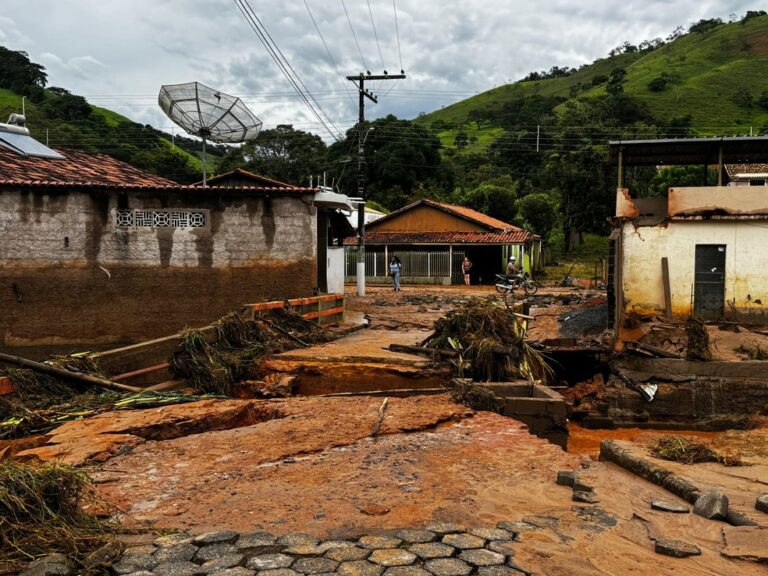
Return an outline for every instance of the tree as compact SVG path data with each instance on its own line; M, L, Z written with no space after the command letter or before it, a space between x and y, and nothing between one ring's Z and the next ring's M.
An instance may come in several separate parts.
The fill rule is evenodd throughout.
M490 184L483 184L469 191L462 200L461 204L505 222L510 223L514 220L517 214L516 202L517 198L517 190L514 188L506 187Z
M768 110L768 91L765 91L761 93L756 102L758 106L766 110Z
M668 83L668 79L662 75L662 76L657 77L652 80L648 83L648 88L650 91L657 92L663 91L666 87Z
M468 145L469 139L468 135L463 131L459 131L456 135L454 139L454 145L456 148L463 149Z
M712 19L702 19L690 26L689 33L704 33L709 31L723 24L722 19L718 18L714 18Z
M270 178L297 185L307 183L309 175L320 175L326 164L327 147L320 137L310 133L295 129L290 125L279 125L275 128L263 130L256 139L238 148L231 149L220 163L219 172L226 172L238 168L245 169Z
M547 194L543 193L536 193L527 195L519 200L517 206L521 215L534 233L540 235L543 239L547 239L557 222L557 213L555 204Z
M23 95L29 95L34 87L44 88L47 82L47 75L43 66L30 62L27 53L22 51L12 51L0 45L0 88L4 88Z

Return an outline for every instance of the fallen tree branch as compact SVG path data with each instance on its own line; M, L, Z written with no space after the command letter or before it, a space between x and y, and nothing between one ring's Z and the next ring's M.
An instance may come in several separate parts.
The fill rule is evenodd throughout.
M137 393L143 391L140 388L118 383L86 374L71 372L62 368L7 354L0 353L0 362L12 364L50 375L82 384L92 385L124 392Z

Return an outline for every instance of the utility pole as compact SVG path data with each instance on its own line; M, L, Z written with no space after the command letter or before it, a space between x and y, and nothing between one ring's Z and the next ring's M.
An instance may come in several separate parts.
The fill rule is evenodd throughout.
M365 141L367 136L364 125L365 117L365 97L375 103L379 102L377 96L365 89L365 80L389 80L406 79L405 74L393 75L377 75L365 74L361 73L356 76L345 77L357 85L359 96L358 146L358 165L357 169L358 197L362 200L358 207L358 245L356 275L357 281L357 296L365 296L365 190L365 163Z

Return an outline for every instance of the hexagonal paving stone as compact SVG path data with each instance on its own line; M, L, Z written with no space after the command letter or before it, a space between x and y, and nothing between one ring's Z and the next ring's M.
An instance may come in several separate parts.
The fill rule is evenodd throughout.
M415 566L401 566L397 567L390 567L385 571L384 576L431 576L430 573L423 569Z
M259 576L300 576L299 573L291 569L276 569L274 570L267 570L259 572Z
M306 534L291 534L280 537L276 542L285 546L316 545L321 541L317 538Z
M333 572L339 564L338 562L327 558L300 558L293 563L292 569L303 574L318 574L326 572Z
M198 547L190 543L180 544L158 549L154 552L154 557L158 564L161 563L185 561L191 561L192 559L198 551Z
M254 576L257 572L241 567L234 567L212 573L211 576Z
M450 557L455 553L456 549L446 544L434 542L415 544L408 547L408 550L412 552L422 559L428 559Z
M413 564L416 560L416 555L406 550L394 548L390 549L378 549L373 552L369 558L371 562L384 566L401 566Z
M342 576L380 576L384 569L384 567L374 564L365 560L342 562L337 569L337 573Z
M154 545L150 544L129 547L124 550L123 556L138 555L144 554L145 555L150 555L154 553L157 549Z
M156 576L198 576L204 573L199 565L187 561L180 562L172 562L159 564L154 568L153 573Z
M487 546L487 549L505 555L510 556L514 556L516 552L514 547L515 543L513 540L498 540L490 542Z
M505 530L498 528L471 528L468 532L473 535L488 540L503 540L512 538L512 534L511 534Z
M232 544L213 544L200 548L194 557L194 561L202 563L226 555L239 553L238 549Z
M514 568L509 566L491 566L487 567L482 567L478 569L478 576L519 576L522 574L526 574L526 572Z
M232 544L238 539L239 533L229 530L225 531L221 531L211 532L199 535L193 539L193 543L201 546L205 546L215 544Z
M256 533L242 534L235 544L238 550L245 553L258 554L276 553L281 551L285 546L277 543L277 537L267 532L254 532Z
M142 554L134 554L129 556L125 556L117 563L112 566L112 570L119 575L128 574L134 572L146 570L151 570L156 566L158 562L152 555Z
M317 546L322 548L326 551L339 548L348 547L352 547L356 546L356 542L349 541L343 540L329 540L331 541L320 542Z
M463 561L455 558L443 558L430 560L425 563L424 568L430 572L435 576L467 576L472 571L472 567Z
M402 529L395 533L396 537L407 543L426 543L434 541L437 535L433 532L427 530L409 529Z
M432 532L439 534L446 534L457 533L466 531L466 527L458 524L450 523L446 523L438 523L432 524L426 527L426 529Z
M485 549L473 549L471 550L465 550L460 553L459 558L478 567L483 566L500 565L504 563L505 559L505 555Z
M320 545L297 545L295 546L290 546L283 551L284 553L299 556L322 556L327 550L326 548Z
M206 562L200 567L204 569L209 573L211 573L223 570L240 566L245 561L245 555L241 554L230 554Z
M194 539L194 537L188 534L180 533L163 536L158 538L152 543L157 547L162 548L172 546L179 544L191 543Z
M398 547L403 542L399 539L394 537L378 535L367 535L359 538L358 542L359 546L372 549L389 549Z
M442 537L442 542L460 549L482 548L485 544L485 540L479 537L467 534L463 534L449 534Z
M254 556L248 560L246 567L260 571L281 569L290 567L293 563L295 559L293 557L280 553L275 554L266 554Z
M357 561L366 559L371 554L371 550L354 546L350 546L348 547L342 547L329 550L325 553L326 557L340 562Z

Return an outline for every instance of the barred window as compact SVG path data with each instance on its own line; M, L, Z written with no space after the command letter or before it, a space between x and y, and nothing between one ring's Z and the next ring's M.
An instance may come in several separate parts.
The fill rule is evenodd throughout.
M203 228L207 226L207 212L202 210L181 210L177 209L171 210L117 209L116 214L116 227L121 228Z

